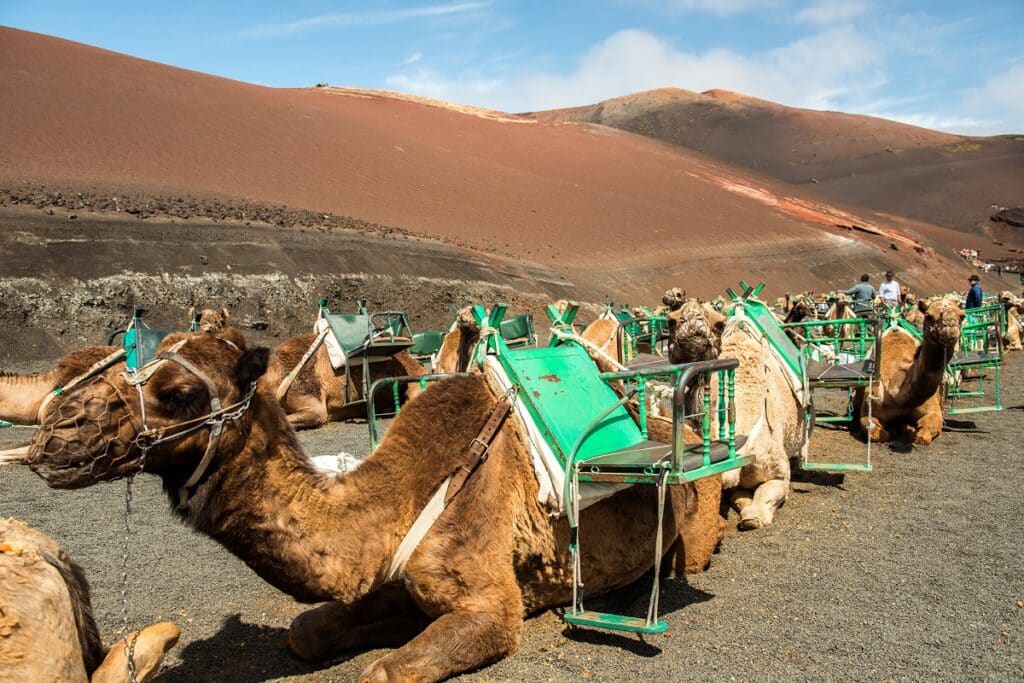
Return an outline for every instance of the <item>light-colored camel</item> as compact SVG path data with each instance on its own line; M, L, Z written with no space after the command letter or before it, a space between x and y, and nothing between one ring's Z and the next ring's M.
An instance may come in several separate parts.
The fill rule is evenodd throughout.
M499 660L517 650L525 615L571 601L571 571L568 549L569 529L565 517L553 517L537 501L537 482L517 418L511 414L493 440L486 456L401 565L392 566L406 531L450 476L472 464L469 449L498 401L481 375L458 375L437 382L402 409L377 449L357 469L333 478L316 473L302 450L280 405L262 384L239 415L225 424L217 451L178 512L194 529L214 537L272 584L304 602L327 602L297 617L290 628L289 645L304 660L325 660L353 648L402 645L364 670L362 681L437 680ZM140 468L138 396L120 373L112 372L63 396L35 439L30 461L33 470L57 488L78 488L126 476ZM163 362L143 386L147 428L171 435L181 423L209 410L208 386L214 386L223 406L236 406L267 366L267 350L240 351L201 335L190 339L178 352L203 378L176 361ZM654 488L639 486L622 491L582 511L582 578L590 596L632 583L651 568L657 515ZM177 491L204 456L210 434L203 429L157 445L146 454L145 470L162 478L168 491ZM716 540L720 534L716 510L702 512L690 486L680 486L692 514L678 521L678 506L666 504L665 557L679 561L674 540L683 526L685 536ZM87 404L105 403L108 410L83 421ZM162 350L184 338L173 334L163 342Z
M740 515L739 527L742 531L771 525L776 509L787 499L790 477L790 460L799 457L806 446L806 427L805 414L794 383L788 379L784 366L751 322L709 317L708 311L687 301L672 316L676 316L674 331L670 338L669 357L673 363L719 358L737 358L741 363L735 375L737 433L749 436L741 451L751 457L751 462L743 468L724 473L722 477L723 489L732 489L731 498ZM711 396L717 396L716 382Z
M1020 299L1014 296L1012 292L1004 291L999 294L999 302L1003 305L1006 324L1003 339L1004 349L1016 351L1024 349L1024 326L1022 326L1021 317L1024 313L1024 299Z
M106 683L129 681L124 639L120 640L108 651L103 645L92 611L89 586L81 569L54 541L40 532L12 519L0 519L0 679L7 681L48 681ZM177 642L180 632L172 622L162 622L129 634L137 682L149 681L158 670L165 654Z
M741 451L752 459L747 466L723 474L723 488L732 490L731 499L740 516L738 527L743 531L771 525L778 507L782 505L788 495L791 470L790 461L800 457L807 445L806 417L797 385L771 347L749 321L731 317L722 334L721 357L738 359L740 363L735 375L736 413L736 432L749 436Z
M924 339L919 342L914 336L895 326L882 335L879 370L879 382L875 384L870 396L861 388L854 402L860 408L859 423L864 433L874 442L887 442L899 429L903 429L908 440L915 444L928 444L941 433L943 421L940 393L946 367L960 338L960 331L965 315L956 297L937 297L927 303L922 327ZM868 424L866 400L871 400L872 425Z
M227 309L222 307L219 311L212 309L202 309L199 314L198 323L199 331L209 333L215 333L227 328L229 317ZM189 321L194 320L196 311L195 307L189 308Z
M336 369L332 365L326 344L320 344L318 349L303 365L279 399L293 427L300 429L318 428L329 422L365 418L367 413L365 404L357 401L364 399L362 362L357 359L352 361L348 379L344 368ZM318 335L314 333L299 336L283 342L273 350L268 369L262 381L272 393L276 392L287 377L303 360ZM427 374L427 370L404 349L386 360L369 363L371 377L368 385L381 378L399 376L419 376ZM391 392L381 392L378 398L381 408L390 405ZM405 398L410 399L420 391L417 385L410 385L405 388ZM346 402L346 382L348 393Z

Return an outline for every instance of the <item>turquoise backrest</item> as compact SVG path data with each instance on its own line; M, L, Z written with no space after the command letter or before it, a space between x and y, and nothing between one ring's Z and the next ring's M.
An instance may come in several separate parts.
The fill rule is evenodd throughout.
M800 350L786 334L782 325L775 317L767 306L758 299L749 298L736 300L737 307L742 307L748 318L750 318L772 345L780 354L789 368L800 378L803 373L800 357Z
M147 328L133 324L125 332L122 343L126 353L125 360L126 366L130 369L137 369L155 357L157 348L163 340L172 331Z
M529 314L523 314L502 321L499 326L501 335L505 340L533 339L534 333L532 318Z
M340 314L325 314L324 316L335 337L346 354L354 350L361 348L366 345L370 337L370 316L359 314L350 315Z
M415 356L421 356L432 355L441 349L443 343L444 335L443 331L427 331L425 332L417 333L413 335L413 345L408 351Z
M608 384L600 379L598 369L583 347L573 343L552 347L504 350L498 357L511 379L520 385L519 397L524 401L553 450L564 465L578 439L599 416L620 399ZM643 439L638 426L624 407L620 406L606 417L583 444L576 458L582 460L641 443Z

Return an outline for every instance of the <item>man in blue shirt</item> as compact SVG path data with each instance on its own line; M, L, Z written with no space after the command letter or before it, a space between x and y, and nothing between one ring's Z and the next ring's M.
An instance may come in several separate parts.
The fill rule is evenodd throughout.
M967 309L978 308L982 306L983 293L979 281L980 278L976 275L971 275L968 280L970 284L966 297L965 308Z

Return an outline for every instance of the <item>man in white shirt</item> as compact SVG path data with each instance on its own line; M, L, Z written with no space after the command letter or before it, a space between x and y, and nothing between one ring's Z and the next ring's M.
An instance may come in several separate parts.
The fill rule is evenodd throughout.
M902 301L902 295L900 286L898 282L894 280L894 271L887 271L885 274L885 280L881 283L878 292L885 305L891 307L897 307Z

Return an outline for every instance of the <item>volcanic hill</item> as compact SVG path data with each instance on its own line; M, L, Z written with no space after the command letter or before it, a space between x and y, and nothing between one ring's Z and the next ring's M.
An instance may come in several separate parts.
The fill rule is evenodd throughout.
M794 108L724 90L712 90L700 93L674 88L665 88L619 97L588 106L531 113L531 117L545 121L584 122L605 125L662 140L799 185L804 185L831 199L948 227L1024 244L1024 235L988 221L994 206L1024 205L1024 135L969 137L940 132L869 116Z

